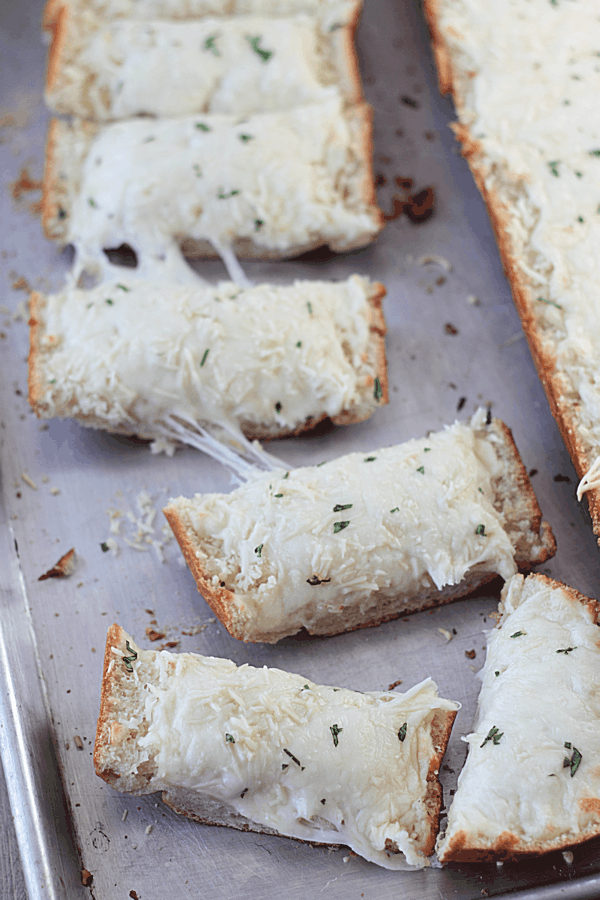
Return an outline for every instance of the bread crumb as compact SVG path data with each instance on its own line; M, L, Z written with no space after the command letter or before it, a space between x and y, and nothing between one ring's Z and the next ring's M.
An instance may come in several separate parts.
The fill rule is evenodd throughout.
M83 868L81 871L81 881L83 886L88 887L92 885L93 879L93 875L87 869Z
M350 857L348 856L343 857L343 863L348 863L350 861Z
M151 824L147 826L145 830L145 834L149 835L152 831L153 826Z
M403 680L399 679L390 684L389 683L387 691L391 691L396 687L401 684L402 684L402 681Z
M145 631L146 635L151 642L164 639L166 637L166 633L157 631L151 627L147 627Z
M125 809L122 816L122 821L124 822L126 819L128 815L128 809Z
M56 496L60 494L61 493L59 488L55 487L51 487L50 492L52 495Z
M54 566L40 576L37 580L42 581L51 578L59 578L68 577L73 574L76 564L75 548L71 548L68 552L63 555Z
M571 865L573 863L574 857L573 852L569 850L562 852L563 857L567 865Z
M78 750L83 750L84 746L81 737L78 735L74 735L73 739L76 746Z
M447 643L448 642L452 640L452 633L448 630L444 628L440 627L437 628L438 632L440 632L445 638Z
M37 486L33 480L31 478L26 472L22 472L21 475L21 479L32 488L32 489L37 490Z
M476 653L475 649L470 649L472 650L465 651L465 656L470 659L474 659L476 657Z

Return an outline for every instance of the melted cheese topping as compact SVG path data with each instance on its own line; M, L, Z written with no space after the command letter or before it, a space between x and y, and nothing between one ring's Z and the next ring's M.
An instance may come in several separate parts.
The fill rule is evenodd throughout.
M301 428L309 417L334 416L349 408L358 418L369 416L378 403L373 382L377 371L370 328L370 281L355 275L342 283L298 282L281 288L264 284L244 291L228 281L209 287L162 286L130 277L125 270L121 280L87 290L71 290L48 298L37 375L44 388L39 398L44 416L94 417L94 424L150 436L159 434L158 425L170 415L193 421L286 430Z
M235 616L243 623L245 639L278 639L327 616L345 618L351 609L360 608L366 619L384 598L401 595L412 596L460 583L471 570L495 572L506 578L515 573L514 549L503 525L503 516L493 508L494 480L503 474L500 462L479 417L473 426L456 424L428 437L369 453L354 453L325 464L255 477L231 494L196 495L193 499L180 498L170 503L198 543L197 556L217 590L222 581L234 594Z
M598 811L600 807L600 691L598 629L587 606L569 595L560 585L543 578L515 576L503 591L501 626L489 633L486 663L481 673L482 683L474 732L467 737L469 752L449 814L446 836L439 846L440 857L457 832L466 831L469 846L487 848L506 830L517 837L523 849L541 852L545 842L560 841L566 844L583 839L585 831L598 831ZM498 741L485 740L494 727L502 734ZM573 758L575 748L583 756L573 775L577 757ZM563 766L565 758L574 761Z
M332 91L325 86L335 81L335 74L328 69L320 49L321 34L316 19L300 15L292 19L269 19L253 16L185 22L156 21L141 25L139 21L118 20L92 31L75 55L68 47L69 60L60 71L60 87L49 94L50 104L59 110L100 119L121 119L144 113L159 116L176 116L199 111L240 115L283 109L301 103L324 100Z
M218 115L156 120L141 119L104 126L90 142L84 125L63 131L64 139L72 142L74 152L86 145L80 176L68 179L69 202L66 239L86 253L99 255L102 248L129 244L148 258L161 259L176 238L188 237L230 245L235 238L248 238L261 248L280 252L325 241L344 245L374 237L380 227L378 211L360 196L363 160L352 129L359 121L343 111L338 95L322 103L297 107L288 112L256 115L244 120Z
M597 251L600 240L600 121L597 110L600 87L600 20L597 0L500 0L492 4L474 0L442 0L437 5L445 38L458 57L462 73L460 115L487 156L485 182L511 209L507 230L520 260L519 264L530 285L530 295L542 316L541 339L556 342L556 371L574 388L573 401L580 397L582 409L573 408L584 440L592 444L591 458L600 450L600 342L596 339L600 324L600 258Z
M137 743L158 769L152 783L153 789L184 788L220 800L251 820L287 835L310 841L346 844L365 858L391 869L429 865L422 850L431 828L426 804L427 778L433 750L430 726L437 710L457 710L458 704L438 698L435 684L429 679L402 695L388 692L361 693L317 685L300 676L269 668L236 667L230 660L138 650L139 657L132 665L143 681L149 662L153 668L145 708L127 725L146 719L148 732ZM399 730L405 730L404 741L399 740ZM390 842L401 852L391 852Z

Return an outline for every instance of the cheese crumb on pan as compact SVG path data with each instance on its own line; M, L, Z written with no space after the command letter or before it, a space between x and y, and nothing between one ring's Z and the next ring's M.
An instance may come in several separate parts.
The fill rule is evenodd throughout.
M353 691L318 685L302 676L264 667L237 666L230 660L142 650L117 626L112 626L107 645L107 657L94 759L97 773L117 789L135 793L166 792L163 798L177 810L205 821L285 835L311 842L346 845L365 858L389 869L427 866L436 832L441 794L436 777L458 704L438 697L436 685L429 678L403 694Z
M547 852L579 843L600 833L600 700L598 629L599 604L544 576L534 574L526 579L517 575L504 587L500 607L502 615L498 626L490 633L474 730L467 738L469 752L449 814L447 830L437 849L442 862L500 859Z

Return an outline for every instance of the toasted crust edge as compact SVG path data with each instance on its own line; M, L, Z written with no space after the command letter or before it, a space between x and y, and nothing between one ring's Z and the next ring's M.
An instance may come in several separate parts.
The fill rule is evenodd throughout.
M450 840L442 853L438 854L439 861L445 864L451 862L461 863L490 862L497 860L512 860L532 856L537 856L583 843L600 835L600 818L596 825L578 835L572 835L566 838L558 837L551 841L528 843L524 842L516 835L509 831L504 831L492 842L485 845L481 842L474 841L465 830L458 831ZM562 589L573 602L583 604L588 610L595 625L600 624L600 601L594 600L568 585L540 573L528 576L548 587ZM594 803L600 814L600 802L596 797L589 800L581 799L580 803Z
M497 191L486 185L485 157L480 143L472 135L469 128L461 123L455 123L452 127L461 146L461 151L468 163L478 188L485 202L499 248L502 263L510 285L514 302L520 317L538 375L544 387L552 413L580 479L588 471L596 456L592 448L579 434L576 417L573 413L574 404L565 394L560 373L556 373L556 357L553 349L543 338L538 325L540 318L536 313L532 300L533 286L519 267L509 232L510 209L499 197ZM458 75L452 59L452 55L440 25L440 0L422 0L424 12L429 28L437 70L439 87L442 94L451 94L458 110L463 106ZM589 489L586 494L594 531L600 545L600 489Z
M492 419L492 425L501 442L499 456L505 455L510 459L513 469L513 478L509 486L501 478L496 485L498 508L518 497L526 505L529 529L538 537L537 552L524 541L516 544L515 561L520 571L525 572L552 557L556 551L556 542L550 527L542 518L542 514L530 481L510 430L500 419ZM291 633L266 633L249 631L244 615L243 602L238 603L235 593L226 588L222 581L219 587L214 587L211 577L197 556L194 538L176 509L169 504L163 510L196 583L198 590L218 618L232 636L240 641L275 643ZM418 607L409 606L406 598L399 598L396 606L367 621L350 621L348 613L333 626L313 627L308 633L318 635L333 635L379 625L396 618L449 603L469 594L498 576L492 572L472 571L459 585L448 585L441 590L435 589L424 593Z

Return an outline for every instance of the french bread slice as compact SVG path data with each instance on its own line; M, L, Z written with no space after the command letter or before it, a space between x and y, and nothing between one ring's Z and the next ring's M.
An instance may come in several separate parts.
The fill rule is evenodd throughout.
M366 420L388 397L384 339L385 323L381 309L384 286L355 275L342 282L307 281L281 286L262 284L245 290L230 282L197 287L141 280L124 271L120 280L87 290L71 289L50 297L32 294L30 308L29 401L40 418L73 417L88 426L149 438L165 436L165 423L173 418L192 423L230 424L251 439L282 437L308 430L328 416L338 425Z
M391 692L359 692L317 685L301 676L274 669L237 666L230 660L141 649L117 624L108 631L94 761L97 774L117 790L138 795L163 791L163 800L176 811L204 823L285 836L313 843L345 844L370 861L390 869L426 866L436 840L442 791L437 776L459 704L439 698L430 678L401 695Z
M424 0L442 92L453 95L459 120L454 129L488 209L517 308L554 415L580 478L587 472L600 453L600 387L597 376L600 365L600 263L597 252L600 235L600 131L596 109L600 82L597 2L584 0L575 4L534 0L525 4L508 0L485 4L477 0ZM600 482L592 480L587 496L596 534L600 536Z
M244 120L223 115L189 116L173 119L137 119L101 126L85 121L52 121L49 132L43 194L43 222L47 235L64 243L72 242L84 253L102 255L102 249L127 244L144 257L160 259L166 255L175 240L189 256L216 256L216 247L229 248L242 257L284 258L324 244L339 252L370 244L382 227L382 214L376 205L371 167L371 109L363 104L345 108L338 94L316 104L306 104L284 112L257 114Z
M554 538L541 513L508 427L481 411L467 424L456 424L426 438L368 453L354 453L321 465L255 476L231 494L211 494L171 500L164 510L202 595L231 634L239 640L275 642L304 628L312 634L333 634L368 626L456 599L499 574L505 578L543 561L555 552Z
M104 121L128 118L136 115L175 116L196 113L221 113L242 116L284 109L302 103L317 102L330 96L334 88L340 89L346 103L358 103L363 99L353 39L359 12L358 4L349 3L344 21L333 32L323 26L318 18L301 14L291 17L244 16L221 18L210 17L191 21L156 20L142 24L136 19L118 19L109 23L89 11L63 6L58 20L47 66L46 101L53 112Z
M489 635L474 731L467 738L469 751L449 813L446 832L437 844L441 862L468 862L498 860L540 854L573 846L600 834L600 655L598 636L600 604L541 574L514 577L503 588L498 625Z

